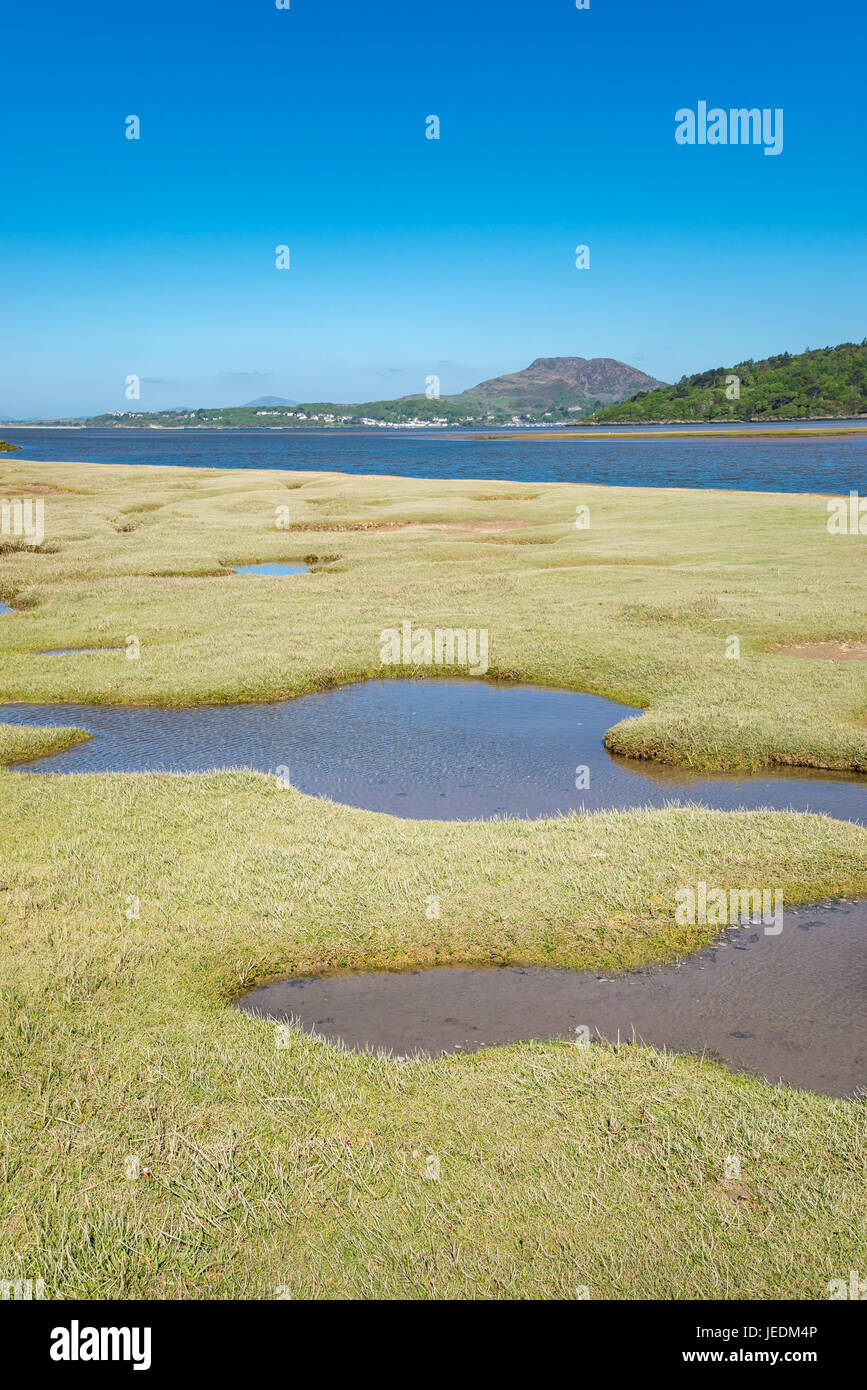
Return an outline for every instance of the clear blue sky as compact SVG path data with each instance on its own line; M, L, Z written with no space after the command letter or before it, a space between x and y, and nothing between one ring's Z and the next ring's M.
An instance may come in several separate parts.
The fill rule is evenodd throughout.
M19 418L129 408L122 391L129 372L143 378L140 408L237 403L265 394L357 401L422 391L427 373L438 373L445 393L549 355L614 356L664 379L743 358L861 338L867 334L865 22L861 0L735 0L711 7L692 0L592 0L586 12L566 0L293 0L287 12L267 0L60 4L8 5L4 21L0 234L0 416ZM677 108L710 105L784 108L784 152L771 158L755 147L680 147L673 140ZM591 246L590 270L573 268L577 243ZM291 247L291 270L274 269L274 247ZM425 116L441 119L441 140L425 139ZM141 118L140 142L123 136L130 113Z

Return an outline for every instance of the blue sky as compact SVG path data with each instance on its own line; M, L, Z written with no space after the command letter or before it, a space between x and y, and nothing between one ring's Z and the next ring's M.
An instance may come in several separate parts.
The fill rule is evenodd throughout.
M141 408L240 403L263 394L354 401L419 392L432 371L448 393L547 355L612 356L665 379L745 357L863 338L867 332L864 57L867 26L860 3L736 0L723 6L596 0L579 12L572 0L427 0L293 0L287 12L266 1L68 5L50 2L5 17L0 227L0 418L129 409L123 382L131 372L142 378ZM674 142L676 109L712 105L783 108L785 148L776 158L755 147L681 147ZM141 140L126 140L123 122L130 113L141 117ZM575 270L574 247L590 245L590 270ZM291 270L274 268L279 243L291 248ZM439 115L441 139L425 139L425 117Z

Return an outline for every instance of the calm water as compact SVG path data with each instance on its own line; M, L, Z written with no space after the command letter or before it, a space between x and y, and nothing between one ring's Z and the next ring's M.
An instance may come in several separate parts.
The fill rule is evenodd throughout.
M21 458L106 463L232 468L274 468L434 478L487 479L528 482L581 482L602 484L844 494L852 490L867 491L867 427L858 438L824 439L739 439L737 426L726 439L605 440L592 438L574 441L516 440L504 433L494 440L474 440L457 431L273 431L36 430L1 426L0 437L21 446Z
M310 1032L357 1049L368 1048L406 1055L430 1055L531 1039L576 1038L576 1028L586 1028L591 1038L637 1040L676 1052L707 1053L733 1068L827 1094L846 1097L867 1083L867 903L843 903L785 912L780 935L766 935L761 925L730 930L716 944L680 964L606 978L587 972L523 968L453 969L287 980L257 990L236 1002L246 1013L299 1023Z
M722 810L767 807L817 812L864 823L867 819L867 777L782 769L776 775L700 777L639 761L612 757L603 746L604 732L620 720L640 711L582 693L454 680L366 682L282 702L171 709L84 705L0 705L0 721L22 724L77 725L95 734L90 742L21 767L24 772L170 771L198 772L244 766L281 776L303 791L354 806L411 818L472 819L502 816L537 817L579 810L597 811L690 802ZM589 787L576 789L576 769L589 769Z
M278 563L266 562L235 567L234 572L238 574L246 574L267 577L277 577L307 573L309 568L305 565L293 565Z
M125 651L125 648L117 646L110 647L45 649L38 652L37 655L44 656L73 655L102 653L112 651Z

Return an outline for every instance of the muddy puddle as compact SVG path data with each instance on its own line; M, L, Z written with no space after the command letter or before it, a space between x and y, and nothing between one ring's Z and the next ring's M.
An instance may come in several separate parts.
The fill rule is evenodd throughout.
M599 1039L641 1042L678 1053L705 1054L736 1071L833 1096L851 1096L867 1085L867 902L785 910L780 934L766 935L762 925L733 928L712 946L681 963L618 976L540 968L434 969L409 973L377 973L284 981L263 987L235 1002L246 1014L299 1024L305 1030L354 1049L383 1051L395 1057L430 1056L528 1040L569 1039L578 1047Z

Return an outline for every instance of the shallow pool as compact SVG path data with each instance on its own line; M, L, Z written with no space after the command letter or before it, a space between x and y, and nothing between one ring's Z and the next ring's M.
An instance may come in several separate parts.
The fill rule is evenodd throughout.
M242 566L233 567L235 574L248 574L264 576L279 576L292 575L309 572L309 567L305 565L295 565L279 563L261 563Z
M715 944L680 964L615 976L539 968L436 969L407 973L376 973L284 981L261 988L236 1002L245 1013L297 1023L306 1030L356 1049L374 1049L402 1057L434 1055L532 1039L568 1038L579 1046L601 1037L611 1041L636 1041L682 1053L705 1053L734 1069L830 1095L847 1096L867 1085L867 902L832 904L783 912L782 931L768 936L761 925L731 929Z
M110 646L106 647L86 648L78 648L44 649L35 654L42 656L73 655L80 654L91 654L120 651L124 651L125 648L118 646Z
M549 816L576 810L599 811L691 802L716 809L792 808L867 823L867 777L787 768L758 775L699 776L642 761L613 757L603 747L604 732L619 720L640 712L599 697L574 692L464 680L372 681L281 702L171 709L67 704L0 706L0 721L36 725L75 725L94 733L92 740L20 768L24 773L124 771L198 772L244 766L279 776L306 792L354 806L411 818L458 819Z

